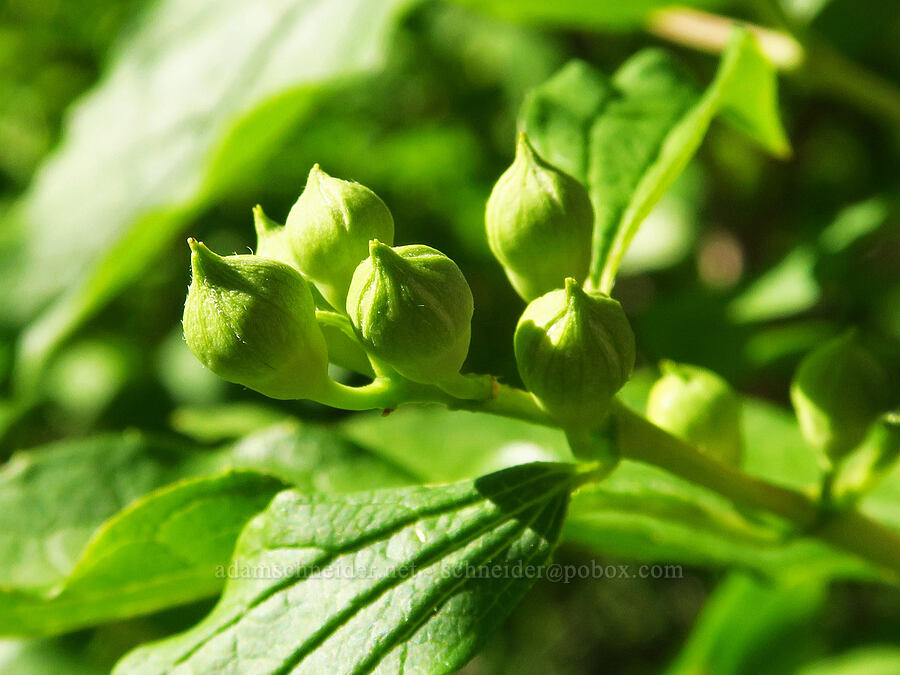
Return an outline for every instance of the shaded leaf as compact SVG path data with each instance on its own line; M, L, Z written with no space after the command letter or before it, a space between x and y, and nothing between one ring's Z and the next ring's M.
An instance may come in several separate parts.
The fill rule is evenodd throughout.
M811 624L822 610L825 603L827 589L820 581L795 579L792 583L774 584L733 573L723 580L708 601L689 638L673 665L667 672L671 675L705 673L730 674L757 672L762 668L783 672L794 672L804 655L802 642L794 632L810 629Z
M310 424L285 421L215 450L165 442L135 432L60 443L16 454L0 473L0 634L48 633L172 605L217 593L226 580L209 576L202 566L214 559L215 564L228 562L240 527L254 513L262 509L283 481L309 491L345 492L412 483L411 475L364 451L334 433ZM203 490L222 492L221 500L234 507L229 513L222 507L196 525L196 531L179 542L175 536L170 543L173 559L191 560L196 542L207 536L205 528L220 523L221 546L181 573L206 575L163 594L153 573L164 574L168 568L163 561L143 567L110 555L110 569L96 567L98 547L114 548L112 536L123 538L149 526L154 514L167 506L178 508L182 499L199 513ZM244 494L239 479L209 478L183 484L170 496L165 486L182 480L229 470L261 472L281 479L257 477L258 500ZM108 576L116 604L99 601L85 584L103 583ZM126 592L114 584L121 564Z

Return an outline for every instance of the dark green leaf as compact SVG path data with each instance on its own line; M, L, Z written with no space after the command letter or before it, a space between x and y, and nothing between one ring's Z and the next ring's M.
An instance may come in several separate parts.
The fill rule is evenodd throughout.
M288 491L278 496L270 508L249 524L237 546L231 579L220 602L208 618L185 634L135 650L118 664L116 673L162 673L178 668L187 672L253 673L453 672L468 660L529 587L552 552L576 478L570 465L533 464L442 487L417 487L336 497Z
M826 589L820 580L796 579L789 583L772 583L733 573L722 582L708 601L690 637L672 667L667 671L669 675L692 675L698 673L748 673L770 668L778 672L794 672L803 656L803 646L797 636L791 633L804 626L808 633L810 624L821 611L826 599Z
M50 633L168 606L215 594L226 580L208 575L209 566L228 562L239 530L249 517L262 508L285 481L306 491L343 492L412 483L410 475L349 443L337 434L312 425L286 420L215 451L168 443L132 433L61 443L17 454L0 474L0 634ZM168 543L172 558L143 566L108 552L129 536L137 539L125 548L148 560L153 552L137 546L156 514L166 514L170 528L175 509L199 511L206 502L217 505L213 516L194 522L195 532L172 531ZM279 478L211 478L164 487L181 479L217 473L227 469L259 472ZM206 528L217 526L216 545L195 560L196 543L211 535ZM108 561L109 569L97 562L102 555ZM90 586L101 584L102 597ZM176 568L178 576L162 578ZM164 594L163 583L174 585ZM107 595L115 595L115 602L104 600ZM179 559L187 566L178 569Z

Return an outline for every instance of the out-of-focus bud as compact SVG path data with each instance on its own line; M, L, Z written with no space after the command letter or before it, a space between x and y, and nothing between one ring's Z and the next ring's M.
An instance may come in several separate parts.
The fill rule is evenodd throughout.
M272 398L283 399L315 398L329 386L326 343L316 322L314 304L307 282L293 268L271 259L251 255L219 256L197 241L189 239L193 277L189 289L183 317L184 334L191 351L207 367L225 380L243 385Z
M635 361L635 339L628 320L620 304L604 293L584 291L573 278L565 280L565 289L552 291L531 302L524 311L516 328L514 346L519 372L526 386L550 414L564 427L589 427L598 425L607 412L612 398L629 378Z
M889 406L886 374L875 360L858 344L855 332L850 331L827 342L807 355L797 369L791 387L791 398L803 435L809 444L820 451L829 463L837 462L861 442L874 419Z
M457 376L468 352L473 311L473 297L463 274L451 259L433 248L422 245L391 247L374 239L370 245L370 256L360 264L354 273L347 301L347 311L361 342L368 351L408 379L420 383L437 384Z
M486 225L489 245L494 255L502 265L511 283L520 296L528 301L560 287L566 276L581 280L586 277L590 264L593 212L587 191L580 182L550 165L538 156L523 133L519 135L515 160L494 186L486 207Z
M324 297L335 308L342 311L345 306L349 286L357 265L368 256L369 240L377 239L391 245L393 241L394 225L392 215L382 200L370 189L360 184L331 177L315 165L310 172L305 189L292 208L285 223L294 261L303 275L313 282Z
M880 416L871 426L863 441L846 459L838 469L833 490L836 498L846 504L852 503L872 490L891 472L900 456L900 411L893 411Z
M739 466L742 457L743 448L740 424L741 416L741 400L725 380L709 370L694 366L666 361L661 364L663 375L654 385L650 392L647 407L647 418L653 423L696 446L704 453L732 466Z

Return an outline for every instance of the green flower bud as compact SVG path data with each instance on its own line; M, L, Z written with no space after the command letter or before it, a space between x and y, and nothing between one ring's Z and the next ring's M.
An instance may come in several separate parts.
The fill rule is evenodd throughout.
M189 239L193 277L188 293L183 320L185 338L192 352L205 366L225 380L240 384L275 399L314 398L328 386L326 343L316 322L313 300L307 282L291 267L270 259L248 255L221 257L193 239Z
M887 378L882 369L858 343L854 332L850 331L827 342L807 355L802 361L795 374L791 387L791 398L803 435L809 444L822 452L829 462L838 461L862 441L870 425L879 414L888 408Z
M360 262L368 256L369 240L376 239L393 244L394 222L391 214L384 202L371 190L360 184L333 178L314 165L309 175L306 187L290 211L286 222L287 234L298 269L311 281L334 308L341 310L345 307L348 289L355 270Z
M458 375L468 352L473 311L473 297L463 274L452 260L437 250L423 245L391 247L374 239L370 245L370 256L357 267L352 280L347 301L347 311L362 343L371 354L390 365L403 376L418 383L437 384Z
M295 267L296 265L287 237L285 227L267 216L259 204L253 208L254 227L257 237L256 255L276 260Z
M607 412L611 399L629 378L635 361L635 339L628 320L620 304L602 292L585 292L573 278L565 280L565 289L552 291L531 302L524 311L516 328L514 346L519 372L524 383L551 415L562 425L573 427L597 426Z
M515 160L494 186L486 207L486 225L489 245L494 255L503 266L511 283L520 296L528 301L560 287L562 280L568 276L583 281L589 270L593 221L593 211L587 191L579 181L548 164L537 155L524 134L519 134Z
M647 417L653 423L699 448L704 453L724 463L734 466L740 465L743 452L742 438L740 425L741 411L741 401L725 380L708 370L694 366L665 361L661 365L663 375L654 385L650 392L647 405Z

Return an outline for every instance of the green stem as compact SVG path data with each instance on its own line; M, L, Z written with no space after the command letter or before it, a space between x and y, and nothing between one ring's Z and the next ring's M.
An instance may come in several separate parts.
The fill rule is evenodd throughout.
M483 401L493 397L497 381L490 375L481 375L456 373L455 375L437 383L438 387L450 396L460 399Z
M620 452L625 457L660 467L680 477L715 491L738 505L771 512L793 523L798 529L844 550L862 557L900 576L900 535L854 510L836 513L822 520L819 504L803 494L762 481L707 457L617 402L613 414L616 421Z
M354 330L351 322L348 316L330 310L316 309L316 319L318 323L336 328L341 331L350 339L359 344L358 338ZM370 354L360 345L363 350L376 377L377 378L388 378L394 372Z
M488 413L496 415L525 421L544 426L559 427L546 412L541 408L531 393L512 387L497 383L494 397L483 401L463 400L455 400L447 404L450 409L458 409Z
M763 51L772 63L789 75L798 77L816 91L826 93L850 103L862 111L876 115L894 127L900 126L900 89L892 82L854 62L805 28L794 24L775 2L762 2L760 6L767 20L775 20L783 30L773 30L745 22L739 22L756 36ZM646 27L649 32L663 39L695 49L720 54L727 44L735 20L727 17L682 7L672 7L659 10L651 14Z

